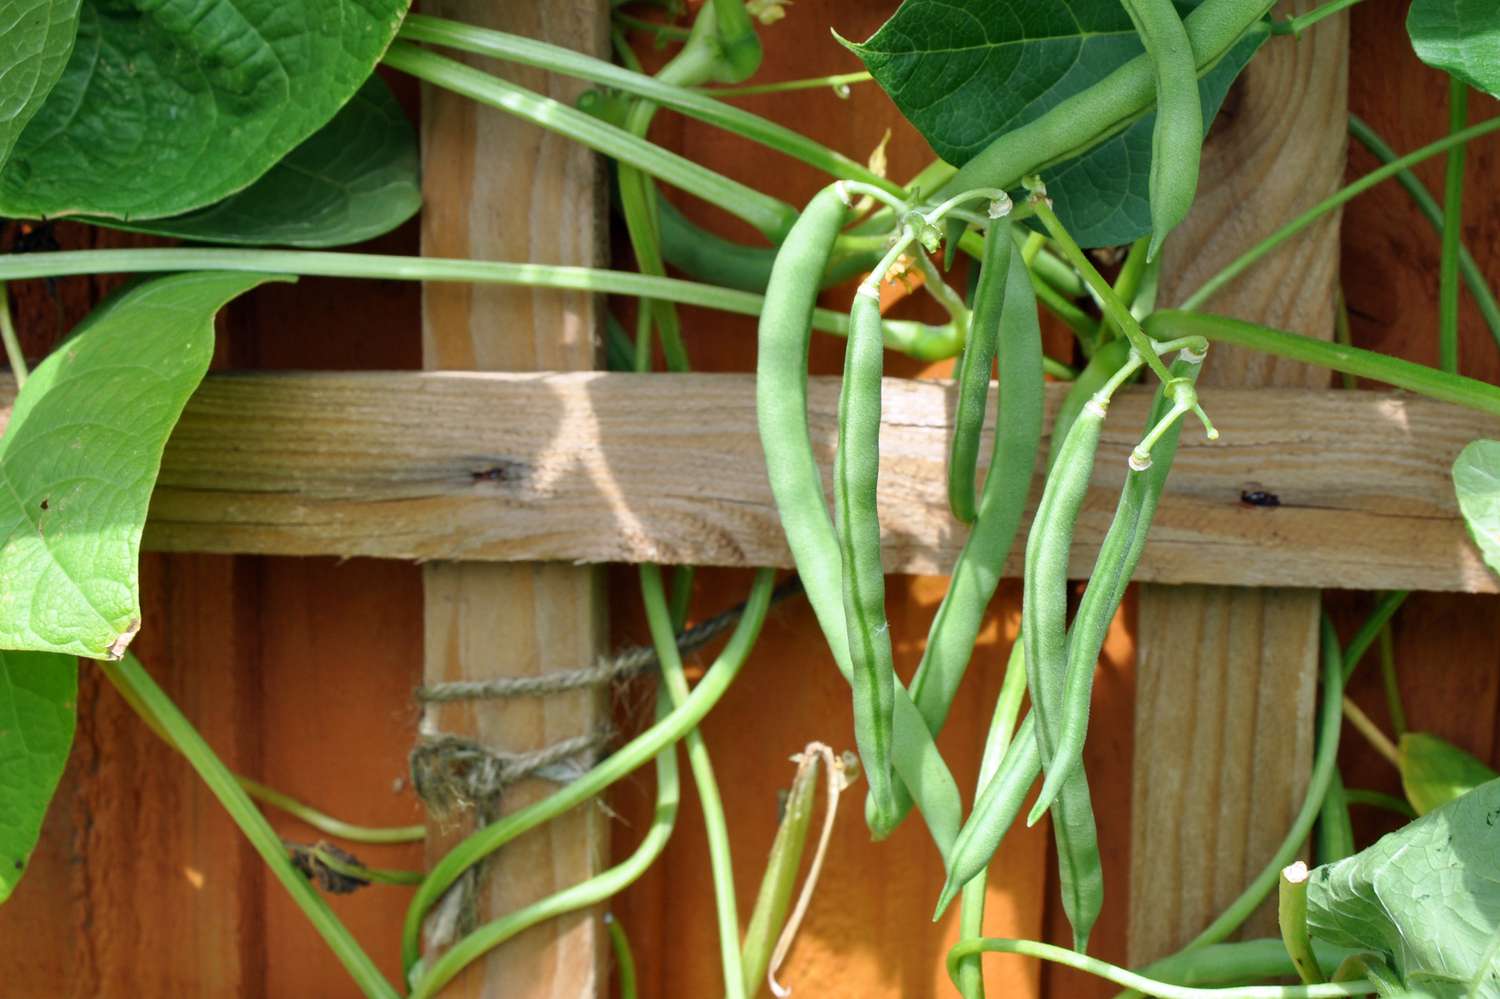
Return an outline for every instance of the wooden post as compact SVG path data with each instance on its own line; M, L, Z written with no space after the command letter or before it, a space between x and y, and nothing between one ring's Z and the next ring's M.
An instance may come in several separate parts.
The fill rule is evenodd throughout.
M1146 586L1140 589L1129 946L1131 963L1150 961L1185 944L1214 918L1265 865L1301 803L1310 762L1318 643L1319 593L1313 590ZM1163 305L1179 300L1239 253L1340 186L1344 167L1348 42L1346 14L1324 21L1297 41L1274 37L1252 63L1231 97L1205 151L1198 204L1168 244ZM1288 244L1208 304L1214 311L1330 339L1338 274L1338 218L1335 212ZM1327 372L1216 345L1200 383L1210 413L1215 385L1327 386ZM1275 934L1274 909L1263 909L1248 922L1252 935Z
M463 98L426 87L422 115L424 178L423 253L434 256L599 266L604 258L603 170L596 156L574 143ZM600 570L564 564L490 564L438 563L425 567L425 682L473 680L544 673L592 663L604 641ZM423 364L428 369L559 370L596 367L598 304L591 295L449 284L424 289ZM577 999L603 991L604 936L594 913L583 913L539 927L511 941L471 968L445 995L503 995L535 999ZM476 900L479 920L488 920L588 877L599 870L608 844L603 813L583 806L512 843L485 865ZM539 698L463 702L427 709L422 730L464 736L496 751L531 751L600 729L608 713L598 692L584 691ZM446 0L428 7L432 13L574 47L596 56L608 52L607 5L597 0ZM538 91L571 102L581 85L504 65L497 70ZM555 790L548 781L530 780L506 788L498 812L511 812ZM433 827L428 859L441 855L466 830ZM484 491L493 477L482 455L476 455L472 488Z

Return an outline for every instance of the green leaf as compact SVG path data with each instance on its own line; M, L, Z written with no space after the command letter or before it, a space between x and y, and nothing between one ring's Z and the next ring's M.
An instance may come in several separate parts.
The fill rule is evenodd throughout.
M1424 733L1408 732L1401 736L1399 744L1399 766L1403 787L1408 800L1419 816L1423 815L1471 790L1500 776L1477 758L1435 735Z
M1119 0L1064 0L1043 4L1016 4L1007 0L978 0L961 6L936 0L907 0L866 43L851 46L882 86L943 159L960 166L997 137L1028 122L1103 77L1143 51L1134 28ZM1149 187L1154 111L1079 156L1041 172L1063 225L1084 246L1121 245L1150 232ZM1233 82L1270 33L1259 24L1199 80L1205 134ZM1186 14L1202 0L1176 4Z
M1408 14L1407 28L1417 55L1424 62L1494 96L1500 96L1500 6L1492 0L1414 0Z
M1432 811L1352 857L1313 870L1308 893L1308 926L1313 937L1336 945L1377 952L1386 957L1406 986L1439 997L1500 997L1500 852L1494 848L1500 833L1500 781L1492 781Z
M112 227L216 243L321 247L355 243L383 234L410 218L422 207L417 134L383 81L374 75L334 118L246 189L210 207L184 215L129 224L105 219L92 220Z
M398 27L410 0L179 0L170 4L143 0L85 0L75 47L62 77L20 138L0 177L0 216L21 217L88 215L122 219L169 217L208 206L246 187L333 117L367 79Z
M40 107L65 69L77 30L80 0L0 0L0 66L6 69L0 76L0 164L4 163L23 129Z
M0 595L0 647L51 651L96 658L119 658L140 626L137 561L141 534L164 446L187 400L204 375L214 350L213 316L230 298L269 280L286 280L266 275L218 272L172 275L132 287L102 305L32 373L17 398L0 444Z
M65 767L75 730L76 708L77 660L70 656L31 652L0 651L0 904L7 899L22 876L38 838L46 811Z
M1470 535L1486 564L1493 571L1500 573L1500 442L1481 439L1470 442L1460 453L1452 466L1452 475L1457 501Z

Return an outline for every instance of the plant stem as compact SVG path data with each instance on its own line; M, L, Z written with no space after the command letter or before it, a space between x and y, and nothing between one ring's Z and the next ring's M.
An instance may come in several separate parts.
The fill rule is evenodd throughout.
M1315 985L1325 981L1309 938L1307 923L1307 902L1308 868L1304 862L1297 861L1282 870L1279 881L1278 920L1285 948L1304 984Z
M858 180L900 197L906 192L900 186L872 172L867 166L776 122L725 103L683 84L641 74L560 46L427 15L409 13L399 32L400 39L444 46L602 84L670 108L797 159L837 179Z
M1460 239L1459 250L1459 267L1463 280L1490 330L1492 336L1500 345L1500 305L1472 255ZM1404 169L1395 174L1395 179L1407 192L1419 210L1429 221L1440 236L1445 232L1443 209L1421 180L1410 169ZM1383 164L1393 162L1399 157L1370 126L1357 116L1349 115L1349 133Z
M1279 21L1273 20L1270 27L1274 34L1289 34L1298 38L1301 32L1324 19L1356 5L1362 0L1330 0L1330 2L1298 16Z
M391 844L423 841L427 833L425 825L415 825L391 827L371 827L354 825L323 813L290 796L243 776L236 776L236 780L252 799L279 809L327 835L353 842L368 844Z
M636 966L628 937L620 921L611 912L605 912L603 919L610 941L615 963L615 978L621 999L637 999L638 992Z
M1063 226L1044 194L1032 197L1037 214L1066 259L1080 275L1097 296L1106 317L1123 333L1163 384L1171 380L1171 374L1152 347L1148 337L1125 303L1116 295L1114 290L1088 259L1080 247Z
M1335 314L1335 342L1346 347L1352 347L1353 343L1348 310L1342 287L1336 291ZM1346 390L1352 390L1357 388L1357 378L1349 372L1339 372L1342 387Z
M1370 744L1377 752L1394 766L1400 769L1400 755L1396 746L1360 708L1346 694L1342 699L1342 706L1344 717Z
M720 87L702 87L700 92L722 98L789 92L812 89L831 88L836 92L851 85L870 81L874 78L868 71L855 72L761 84Z
M514 115L546 129L552 130L622 163L626 163L731 212L753 226L773 242L779 242L798 216L791 206L565 104L521 88L505 80L398 40L389 47L383 60L387 65L437 86Z
M657 796L652 825L630 858L595 876L483 925L461 939L439 957L414 981L410 999L427 999L437 993L466 967L489 951L526 930L558 916L597 904L617 894L635 881L659 858L672 834L680 804L680 787L674 743L668 743L656 754ZM658 701L658 725L664 720L664 701Z
M723 696L746 659L763 622L773 587L774 570L765 569L758 571L739 624L719 656L686 701L581 777L544 799L511 814L465 838L433 867L409 906L403 930L402 953L403 968L409 971L420 955L420 934L423 917L449 887L471 866L519 836L582 803L656 756L661 750L683 738Z
M375 999L398 999L398 994L319 894L293 866L279 837L221 760L133 656L128 653L119 661L98 663L105 676L122 694L128 691L126 702L149 713L155 728L164 733L204 781L341 962L366 996Z
M1415 811L1409 803L1399 797L1382 792L1365 789L1346 789L1344 794L1346 802L1350 805L1360 805L1381 808L1409 819L1417 818Z
M368 867L360 864L351 864L335 856L323 846L314 846L309 851L318 862L334 872L347 878L373 883L400 886L414 886L420 883L425 875L421 871L398 870Z
M23 385L30 374L17 333L13 324L7 284L0 281L0 336L18 391Z
M1301 214L1255 245L1208 280L1183 302L1180 307L1184 311L1197 310L1233 280L1283 243L1318 220L1324 215L1374 186L1427 159L1500 128L1500 118L1493 118L1459 131L1397 159L1365 175Z
M1378 639L1379 647L1379 658L1388 711L1394 731L1398 739L1407 732L1406 717L1400 691L1394 655L1393 634L1388 621L1380 630Z
M685 748L698 791L704 822L719 932L720 956L726 999L746 999L744 976L730 840L722 803L711 759L700 731L694 726L684 735ZM655 644L665 689L674 707L680 707L688 701L689 693L675 631L671 623L659 566L645 564L638 567L648 626Z
M1371 645L1408 596L1410 591L1401 590L1388 592L1383 596L1369 617L1348 643L1344 651L1344 682L1346 686L1354 671Z
M1381 382L1441 401L1500 416L1500 387L1375 352L1272 329L1217 315L1164 310L1152 314L1143 324L1150 336L1160 339L1185 334L1201 335L1209 340L1236 344L1266 353L1321 366Z
M1366 982L1359 982L1297 986L1268 985L1225 988L1199 988L1175 985L1151 979L1117 966L1072 950L1035 941L986 938L981 940L962 941L949 951L948 962L950 977L954 975L959 962L970 956L987 952L1018 954L1054 962L1107 980L1117 985L1166 999L1330 999L1334 997L1369 995L1376 990Z
M1459 336L1458 267L1462 220L1462 192L1464 176L1466 144L1461 143L1448 148L1444 194L1444 221L1439 280L1439 368L1454 374L1459 370ZM1449 101L1449 119L1450 135L1462 132L1468 120L1468 86L1456 78L1450 78Z
M660 39L684 41L690 37L690 30L677 25L664 24L646 20L616 11L611 15L612 19L624 27L654 34Z
M38 254L0 256L0 281L96 273L138 273L197 270L285 273L333 277L475 283L538 287L659 299L758 317L764 301L761 295L706 284L621 271L571 266L319 251L163 248L69 251ZM924 360L940 360L957 355L963 344L955 329L902 320L884 320L887 347ZM813 318L814 329L846 336L847 314L817 308ZM1069 369L1052 361L1047 370L1067 378Z

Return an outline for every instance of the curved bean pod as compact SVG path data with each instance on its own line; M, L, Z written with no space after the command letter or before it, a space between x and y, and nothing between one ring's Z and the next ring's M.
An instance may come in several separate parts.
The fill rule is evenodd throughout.
M1145 547L1154 514L1169 473L1182 426L1177 421L1158 440L1151 452L1152 462L1145 471L1128 470L1113 521L1100 548L1091 577L1069 631L1066 672L1057 740L1041 792L1027 820L1033 825L1054 801L1064 782L1081 761L1088 723L1093 681L1098 657L1108 630ZM1172 378L1196 381L1203 357L1184 351L1171 366ZM1163 385L1158 389L1147 425L1148 432L1173 407Z
M948 496L954 518L971 525L977 517L975 489L979 443L987 406L990 376L998 346L1001 317L1007 290L1013 244L1008 225L996 221L986 236L982 263L967 335L957 373L958 395L948 461Z
M1047 467L1049 471L1055 464L1063 441L1085 405L1129 359L1130 343L1122 338L1109 341L1099 348L1071 385L1052 423Z
M835 460L834 487L836 522L842 565L842 592L852 670L855 738L870 787L876 829L890 829L896 814L891 760L895 678L894 661L885 608L885 590L876 502L878 486L883 357L879 295L862 285L853 300L839 408L839 440Z
M1153 65L1156 95L1156 118L1153 129L1149 190L1152 232L1147 258L1155 258L1168 232L1186 217L1196 193L1204 128L1195 57L1184 24L1171 0L1122 0Z
M760 435L778 512L805 589L837 665L847 680L852 674L842 596L842 569L838 541L826 504L821 477L809 437L807 409L808 350L819 275L824 272L846 210L831 184L813 198L784 242L774 265L760 322L757 370L757 412ZM917 804L942 855L946 858L962 818L958 787L904 687L894 690L892 762L897 775Z

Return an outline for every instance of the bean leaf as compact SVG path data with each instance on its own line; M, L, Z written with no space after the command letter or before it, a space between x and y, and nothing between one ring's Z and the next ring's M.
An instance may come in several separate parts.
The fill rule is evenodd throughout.
M156 279L121 292L95 310L72 339L65 342L34 371L18 395L0 444L0 476L6 487L0 499L0 648L40 650L97 658L119 658L141 624L136 560L150 495L159 470L164 445L187 400L204 375L214 350L213 315L231 298L274 277L256 274L190 273Z
M1434 810L1350 858L1313 870L1308 891L1308 926L1313 937L1340 946L1376 952L1386 957L1406 986L1436 997L1500 997L1500 968L1496 964L1500 927L1500 852L1494 848L1500 833L1500 782L1492 781Z
M1408 14L1407 28L1417 55L1424 62L1494 96L1500 96L1500 5L1493 0L1414 0Z
M1418 815L1423 815L1471 790L1500 776L1477 758L1439 737L1425 733L1407 732L1400 737L1398 760L1402 783L1406 796Z
M421 208L419 151L416 133L383 81L374 75L334 118L246 189L214 205L182 216L130 223L101 219L94 221L113 227L215 243L324 247L355 243L383 234L410 218Z
M5 68L0 75L0 164L4 163L21 132L42 104L62 73L72 50L78 22L80 0L0 0L0 66Z
M0 651L0 903L7 899L22 876L38 838L45 813L65 767L74 734L76 714L77 660L70 656L32 652Z
M177 215L212 204L248 186L333 117L366 80L400 24L409 0L187 0L171 3L126 0L84 0L73 53L57 85L22 134L0 177L0 215L15 217L86 215L135 220Z
M1460 453L1452 466L1452 475L1457 501L1469 533L1486 564L1493 571L1500 573L1500 442L1481 439L1470 442Z
M867 42L851 46L887 93L943 159L961 166L998 136L1028 122L1143 52L1135 30L1119 0L1063 0L1042 4L1015 3L1011 0L975 0L964 5L932 0L907 0ZM1154 111L1083 154L1041 172L1057 212L1070 233L1085 246L1120 245L1150 232L1149 185ZM1259 24L1199 80L1205 134L1234 80L1269 34ZM1202 0L1176 4L1186 14Z

